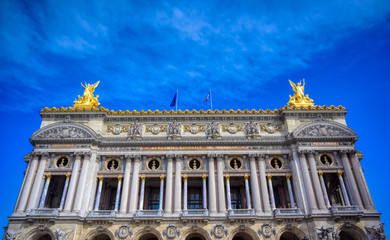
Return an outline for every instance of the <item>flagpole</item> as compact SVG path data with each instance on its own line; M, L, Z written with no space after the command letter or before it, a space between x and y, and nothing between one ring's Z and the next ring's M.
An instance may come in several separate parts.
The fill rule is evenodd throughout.
M212 103L212 99L211 88L210 91L210 98L211 110L213 110Z
M178 90L177 88L177 92L176 95L177 93L176 104L176 110L177 112L178 102L178 97L179 99L178 94Z

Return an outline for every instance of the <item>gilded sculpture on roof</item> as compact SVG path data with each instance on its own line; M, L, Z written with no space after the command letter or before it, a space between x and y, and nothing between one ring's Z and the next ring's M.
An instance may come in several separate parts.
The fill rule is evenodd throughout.
M293 96L289 95L290 99L288 103L288 105L293 106L312 106L314 105L313 100L309 98L308 94L304 95L304 91L305 81L303 78L303 86L301 82L301 81L296 84L290 80L289 79L290 84L294 91L295 92Z
M78 97L79 99L74 101L74 107L77 108L89 108L96 107L100 104L98 100L99 95L96 95L96 98L93 93L100 82L101 81L99 81L94 84L86 84L85 82L85 87L81 82L81 86L85 89L83 95L83 96L78 95Z

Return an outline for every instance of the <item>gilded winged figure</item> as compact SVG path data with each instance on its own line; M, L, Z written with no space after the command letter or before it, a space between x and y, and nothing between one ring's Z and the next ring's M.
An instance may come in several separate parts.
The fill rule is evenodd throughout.
M98 95L95 97L93 93L98 85L99 85L100 81L99 81L94 84L86 84L85 82L85 87L81 82L81 86L85 89L84 90L83 96L78 95L78 97L79 99L74 101L74 107L96 107L100 104L98 100L99 95Z

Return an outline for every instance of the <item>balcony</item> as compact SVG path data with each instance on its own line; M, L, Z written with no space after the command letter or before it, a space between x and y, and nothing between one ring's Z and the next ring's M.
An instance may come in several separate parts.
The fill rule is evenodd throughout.
M49 208L47 209L32 209L31 212L27 213L27 217L30 218L35 218L46 219L57 218L57 217L59 214L59 212L57 208L53 209L49 209Z
M334 206L330 208L330 213L334 216L359 216L363 215L363 211L358 208L358 206Z
M231 219L238 219L247 218L245 219L252 218L256 218L256 216L254 210L255 209L229 209L228 212L228 218Z
M117 214L117 212L113 210L93 210L88 214L87 219L94 219L98 220L103 219L109 219L116 218Z
M134 218L134 219L139 220L160 220L162 219L163 211L164 210L137 210L135 215Z
M278 208L274 210L274 214L276 218L287 218L294 217L292 218L302 217L304 216L303 212L298 208Z
M207 209L186 209L188 210L183 210L182 215L181 213L181 218L184 219L203 219L207 217L208 217L209 214Z

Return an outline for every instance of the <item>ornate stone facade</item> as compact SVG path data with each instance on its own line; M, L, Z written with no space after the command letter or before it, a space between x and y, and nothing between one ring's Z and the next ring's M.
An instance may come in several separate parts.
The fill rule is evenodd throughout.
M240 239L294 240L309 239L386 239L379 214L375 209L360 164L363 155L353 147L358 138L354 131L347 127L345 120L346 111L343 107L295 106L277 110L201 111L116 111L93 107L87 109L65 108L42 109L42 126L30 138L35 150L26 155L27 169L14 212L11 217L3 239L20 240L56 239L89 240L125 239L130 240L179 239L183 240Z

